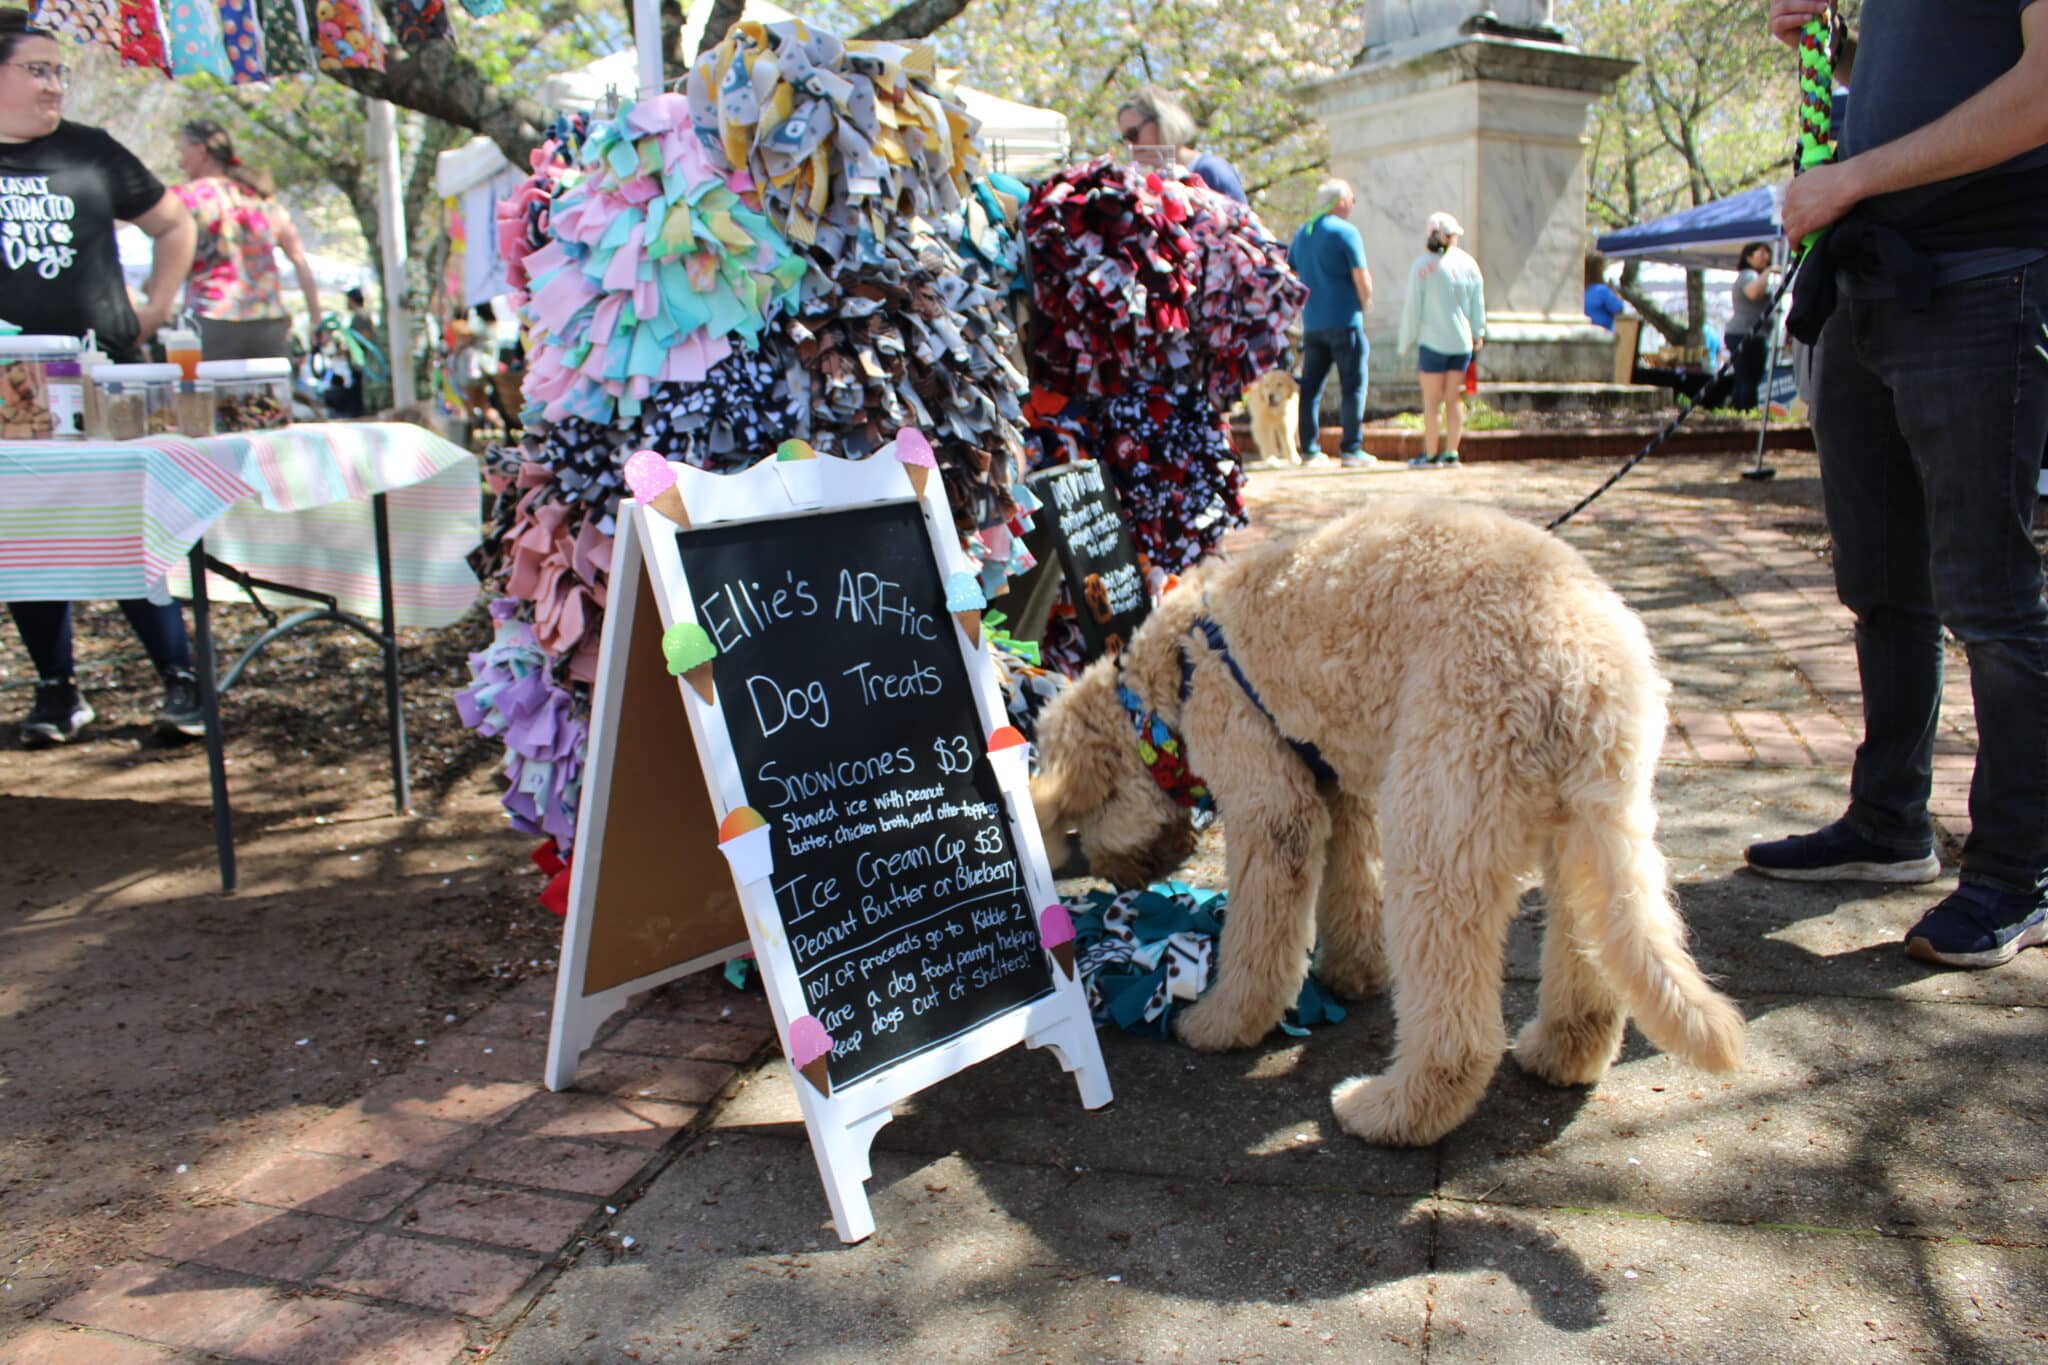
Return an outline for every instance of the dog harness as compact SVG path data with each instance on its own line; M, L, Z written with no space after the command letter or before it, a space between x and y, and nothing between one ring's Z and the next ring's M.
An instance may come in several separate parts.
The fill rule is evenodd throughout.
M1156 784L1177 804L1205 814L1214 811L1214 800L1205 782L1190 770L1182 737L1122 681L1123 661L1118 657L1117 697L1137 732L1139 755ZM1221 627L1207 614L1195 618L1189 633L1199 632L1210 649L1221 659L1250 702L1305 764L1318 783L1335 779L1336 774L1314 745L1287 735L1231 653ZM1180 700L1184 707L1191 689L1194 665L1183 640L1180 664Z

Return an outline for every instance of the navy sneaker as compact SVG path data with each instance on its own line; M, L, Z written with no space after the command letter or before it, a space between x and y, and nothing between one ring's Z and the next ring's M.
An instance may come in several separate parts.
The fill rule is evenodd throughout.
M1906 950L1911 957L1926 962L1958 967L1979 968L1997 966L2012 960L2024 948L2048 942L2048 909L2040 894L2028 895L2007 892L1975 882L1966 882L1931 910L1906 935Z
M1941 869L1930 845L1908 851L1887 848L1868 840L1840 820L1818 831L1751 845L1744 851L1748 868L1767 877L1798 881L1854 880L1896 884L1919 884L1937 879Z

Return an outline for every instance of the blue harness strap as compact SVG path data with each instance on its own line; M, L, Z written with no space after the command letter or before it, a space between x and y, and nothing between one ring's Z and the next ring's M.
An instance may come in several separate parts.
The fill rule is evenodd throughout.
M1287 735L1229 650L1221 627L1210 616L1202 615L1194 621L1192 629L1199 631L1209 646L1221 659L1252 704L1305 764L1318 782L1334 780L1336 774L1314 745ZM1192 664L1183 645L1181 700L1185 704L1192 680Z

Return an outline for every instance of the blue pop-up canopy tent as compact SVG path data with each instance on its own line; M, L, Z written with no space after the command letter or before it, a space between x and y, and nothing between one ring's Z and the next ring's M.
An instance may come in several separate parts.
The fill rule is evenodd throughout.
M1603 235L1596 242L1597 249L1611 259L1646 258L1697 269L1736 269L1740 249L1745 243L1759 241L1774 243L1783 235L1781 215L1783 187L1770 184Z

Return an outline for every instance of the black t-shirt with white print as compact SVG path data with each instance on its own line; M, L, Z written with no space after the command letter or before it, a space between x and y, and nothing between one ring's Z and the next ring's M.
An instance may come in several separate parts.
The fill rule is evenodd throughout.
M19 143L0 142L0 317L31 334L78 335L94 330L104 351L115 360L137 359L139 326L127 293L115 236L116 221L133 221L153 208L166 192L164 186L130 151L101 129L64 121L48 136Z

